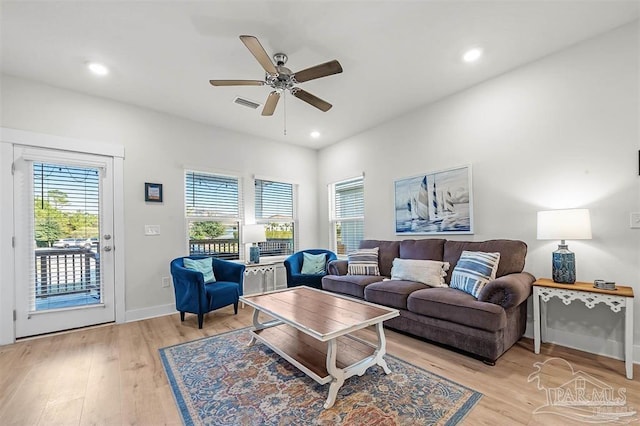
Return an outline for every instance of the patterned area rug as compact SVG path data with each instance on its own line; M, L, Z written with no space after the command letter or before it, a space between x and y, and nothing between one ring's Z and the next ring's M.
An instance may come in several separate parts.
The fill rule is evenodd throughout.
M387 354L385 358L392 373L386 376L379 366L370 367L363 376L349 377L340 389L334 406L327 410L323 409L330 384L320 385L258 341L251 347L247 346L250 339L249 328L160 349L160 355L184 423L188 425L392 425L456 425L481 398L481 394Z

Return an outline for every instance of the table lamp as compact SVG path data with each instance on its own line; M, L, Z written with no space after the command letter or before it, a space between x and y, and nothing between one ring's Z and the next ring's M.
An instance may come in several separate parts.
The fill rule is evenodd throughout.
M242 240L244 244L253 244L250 248L249 263L256 264L260 262L260 251L259 247L256 243L262 242L266 242L265 226L260 224L255 224L253 225L244 225L242 229L242 233L243 237Z
M588 209L569 209L561 210L541 211L537 213L537 240L561 240L557 250L552 253L552 274L554 282L572 284L576 282L575 254L569 250L565 240L592 239L590 215Z

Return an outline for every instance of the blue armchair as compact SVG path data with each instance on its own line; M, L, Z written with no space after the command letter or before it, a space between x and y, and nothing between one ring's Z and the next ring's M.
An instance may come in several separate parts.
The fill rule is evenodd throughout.
M287 287L292 287L304 285L320 289L322 288L322 278L326 273L326 266L325 268L325 272L321 274L301 274L303 263L303 253L318 254L326 253L326 263L338 259L335 253L329 250L323 249L308 249L293 254L286 259L285 258L284 265L286 270L287 282Z
M231 304L234 304L234 313L237 314L239 298L243 293L243 284L245 265L220 259L212 258L212 265L216 281L205 285L203 273L184 267L184 257L174 259L171 263L171 272L174 285L176 304L176 308L180 313L180 320L184 322L185 312L196 314L198 318L198 328L202 329L204 314ZM191 259L202 259L208 256L190 256Z

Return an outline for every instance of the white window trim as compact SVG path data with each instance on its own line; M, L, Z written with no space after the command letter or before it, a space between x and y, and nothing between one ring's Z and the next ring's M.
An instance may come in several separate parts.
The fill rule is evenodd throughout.
M205 167L189 166L185 165L183 169L183 210L185 219L184 224L184 252L189 256L189 223L195 221L201 222L208 221L219 222L229 224L238 224L239 259L231 261L239 261L244 262L246 259L246 254L242 242L242 227L245 223L244 217L245 217L244 211L245 207L244 198L243 178L237 174L209 169ZM187 215L187 207L185 187L187 172L208 174L223 177L237 179L238 183L238 217L228 216L205 217L199 216L191 216Z
M329 219L329 233L330 231L329 239L331 250L338 254L337 241L337 231L336 227L338 222L351 222L362 221L364 225L365 215L340 219L336 218L336 212L335 199L336 193L335 191L336 185L358 179L362 179L364 184L364 172L362 174L343 179L339 181L333 182L328 184L328 195L329 199L328 201L329 213L328 211ZM346 258L346 256L337 254L339 258Z
M256 218L256 224L267 224L270 222L286 223L293 222L294 230L293 253L296 253L299 249L299 235L298 204L299 184L294 181L280 178L269 177L254 175L253 178L253 188L255 188L255 180L263 180L275 182L291 184L292 186L292 194L293 198L292 202L293 214L292 220L284 219L275 220L261 219ZM261 255L261 258L276 262L280 260L284 260L291 255L264 256ZM254 209L255 207L256 194L254 193Z

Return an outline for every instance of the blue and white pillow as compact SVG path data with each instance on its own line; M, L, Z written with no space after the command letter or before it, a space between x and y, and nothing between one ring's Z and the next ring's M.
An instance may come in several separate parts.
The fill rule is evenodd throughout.
M487 283L495 279L500 257L500 253L475 252L469 251L463 251L453 271L450 283L450 288L456 288L472 295L477 298L484 287Z
M348 254L348 275L380 275L378 263L379 246L372 249L360 249Z

